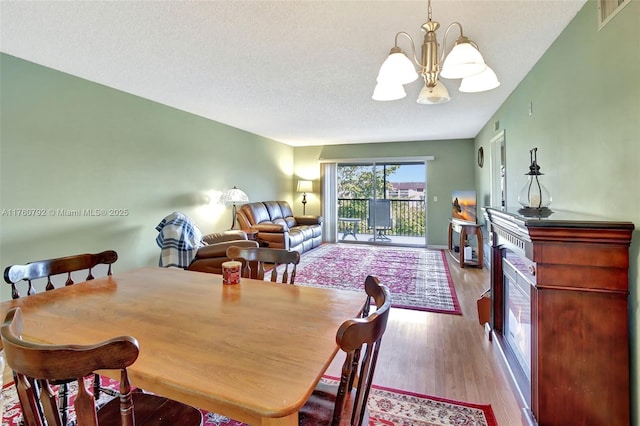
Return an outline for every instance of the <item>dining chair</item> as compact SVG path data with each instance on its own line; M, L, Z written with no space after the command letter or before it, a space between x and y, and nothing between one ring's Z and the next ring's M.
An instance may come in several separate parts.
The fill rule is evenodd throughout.
M299 413L299 426L341 425L360 426L368 423L367 401L375 370L381 340L385 331L391 304L390 292L386 286L380 284L376 277L368 276L365 281L366 301L361 316L345 321L339 328L336 335L336 341L341 350L346 354L342 368L339 383L334 384L321 381ZM374 312L369 314L369 306L372 298L376 307Z
M63 426L57 399L51 388L52 382L78 380L78 392L74 402L76 424L84 426L111 425L133 426L152 425L179 425L189 426L202 424L202 413L197 408L163 397L131 389L127 368L135 362L139 354L138 340L130 336L121 336L91 345L46 345L22 339L23 317L22 310L18 306L8 312L1 327L0 332L7 364L14 372L16 379L15 384L17 392L26 403L22 405L23 420L27 426L55 425ZM97 370L120 370L119 398L114 398L99 409L96 408L95 397L85 386L84 378ZM43 413L44 420L39 413Z
M244 264L242 276L246 278L255 278L260 280L264 280L265 272L270 267L272 267L270 277L271 282L278 282L278 267L284 265L280 282L284 283L295 284L296 268L300 261L300 256L299 252L282 249L274 249L262 247L245 247L231 246L227 248L227 257L234 259L242 259ZM291 271L288 270L291 264Z
M92 254L82 254L69 256L65 257L31 262L23 265L18 264L9 266L4 270L4 278L7 283L11 285L13 300L21 297L17 284L22 281L26 281L28 284L26 295L30 295L36 292L32 281L39 279L47 278L45 290L53 290L55 287L51 279L52 276L63 274L68 274L64 285L70 285L74 283L71 273L78 271L87 270L87 275L85 281L94 279L93 272L93 268L99 265L108 265L107 276L112 274L111 265L117 261L118 257L117 253L111 249L100 253Z
M15 299L36 293L34 281L46 278L45 291L56 289L55 281L61 284L63 279L65 286L75 284L71 273L79 273L86 270L86 275L80 275L87 281L94 279L94 269L99 265L105 265L107 269L106 275L112 275L112 264L118 260L118 254L113 249L98 253L88 253L31 262L23 265L19 264L8 266L4 272L4 281L11 285L12 298ZM60 406L62 418L65 425L67 418L67 410L69 395L67 383L56 383L60 385L59 389L61 402ZM113 390L101 386L101 380L99 374L95 374L93 391L97 399L102 391L112 396L117 395ZM19 285L25 281L27 286L25 294L19 291ZM59 280L51 278L61 276Z

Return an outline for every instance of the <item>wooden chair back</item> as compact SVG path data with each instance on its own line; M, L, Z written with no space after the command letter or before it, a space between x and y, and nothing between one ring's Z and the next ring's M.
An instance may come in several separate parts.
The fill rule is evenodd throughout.
M296 269L300 261L300 252L281 249L273 249L262 247L245 247L231 246L227 248L227 257L234 259L241 259L245 260L242 276L248 278L264 279L266 269L272 266L270 277L271 282L279 282L293 284L295 283ZM280 281L278 278L278 267L284 264L284 268Z
M83 378L99 369L121 369L120 392L120 401L123 425L133 425L131 391L126 368L138 358L138 343L134 338L126 336L116 338L94 345L81 346L75 345L43 345L22 340L23 320L20 308L13 308L8 312L0 330L5 354L8 366L13 370L16 379L15 386L21 400L28 403L22 404L23 416L27 425L42 425L39 413L41 408L49 425L60 425L61 421L57 399L51 390L50 381L77 379L78 383L78 394L74 403L78 424L87 425L97 425L97 414L93 397L86 389Z
M364 311L368 314L369 300L373 299L376 306L376 311L363 318L357 318L345 321L338 330L336 340L341 349L347 354L343 364L340 384L338 390L334 412L333 424L338 424L344 413L345 397L357 378L356 396L352 403L351 424L360 426L363 422L368 397L372 383L382 337L385 331L391 305L391 296L387 287L380 284L377 278L368 275L365 281L365 289L368 296Z
M117 261L118 257L117 253L111 249L100 253L92 254L82 254L52 259L31 262L24 265L16 265L8 266L4 272L4 279L12 288L12 298L15 299L21 297L17 284L21 281L26 281L28 284L26 295L34 294L35 290L32 281L38 279L47 278L45 290L49 291L55 288L51 278L53 276L63 274L68 274L64 285L70 285L74 283L71 274L73 272L87 270L86 281L94 279L92 270L98 265L108 265L107 275L112 275L112 269L111 265Z
M137 340L130 336L120 336L92 345L44 345L22 339L23 323L22 309L15 307L8 312L0 329L0 334L8 366L13 370L16 380L14 384L22 402L23 418L27 426L40 426L46 424L53 426L63 426L57 399L51 388L51 382L77 380L78 384L78 392L74 402L76 424L86 426L117 424L124 426L131 426L145 424L165 424L170 425L178 419L185 425L199 425L202 421L202 414L195 408L165 398L139 392L132 392L126 368L133 364L139 355L139 346ZM119 398L115 398L97 411L94 396L86 387L84 377L95 373L96 370L120 370ZM137 416L141 421L136 424Z
M66 279L63 285L70 285L74 284L72 273L86 270L86 280L94 280L93 269L99 265L107 265L106 275L112 275L112 264L118 260L118 254L113 249L97 253L91 253L75 255L65 257L31 262L23 265L19 264L8 266L4 272L4 279L12 288L12 298L16 299L22 296L32 295L36 292L33 281L40 279L47 279L45 291L56 289L51 277L62 275L61 279ZM63 424L67 424L67 410L69 397L68 384L72 380L64 382L56 382L60 386L59 390L60 410ZM102 387L100 375L96 374L94 378L94 394L97 399L102 391L113 396L116 394L113 390ZM24 281L27 283L26 294L20 294L18 284ZM19 394L21 404L24 402Z
M336 335L336 341L342 351L347 353L342 367L340 381L336 389L322 384L318 386L300 412L300 426L325 425L340 426L345 425L360 426L368 415L367 402L377 362L380 344L385 331L391 304L390 292L386 286L380 284L378 279L372 276L368 276L365 281L365 289L368 296L361 316L345 321L339 328ZM376 307L375 312L369 314L369 308L372 298ZM327 409L327 401L334 401L333 410Z

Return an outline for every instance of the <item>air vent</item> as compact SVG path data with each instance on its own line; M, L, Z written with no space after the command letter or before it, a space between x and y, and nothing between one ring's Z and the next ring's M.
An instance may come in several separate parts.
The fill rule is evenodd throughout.
M599 30L603 28L608 22L628 4L632 1L630 0L599 0L598 5L598 16Z

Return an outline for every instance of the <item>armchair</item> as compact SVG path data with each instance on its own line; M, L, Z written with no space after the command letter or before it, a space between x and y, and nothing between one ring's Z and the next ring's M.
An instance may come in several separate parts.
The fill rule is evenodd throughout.
M156 239L157 244L161 250L159 262L160 267L174 267L196 271L220 274L222 273L222 263L230 259L226 255L226 249L232 245L243 247L258 247L258 242L248 240L246 232L239 230L234 230L203 235L193 221L187 216L179 212L174 212L162 220L156 228L159 233Z
M258 243L255 241L248 240L247 235L243 230L231 230L218 233L214 233L206 235L202 238L203 243L207 244L198 249L194 258L188 267L187 270L220 274L222 273L222 263L231 259L226 255L227 247L234 246L246 248L251 247L258 247Z

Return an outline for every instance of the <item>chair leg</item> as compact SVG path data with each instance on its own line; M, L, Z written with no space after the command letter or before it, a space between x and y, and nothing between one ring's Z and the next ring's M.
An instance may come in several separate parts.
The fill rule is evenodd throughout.
M100 376L96 373L94 375L93 387L93 391L94 397L96 401L100 398L101 384Z
M36 398L37 402L35 407L35 412L33 412L33 416L38 416L43 424L47 421L44 415L44 410L41 403L40 394L41 390L40 385L37 380L32 379L28 378L29 384L37 396ZM18 391L18 399L23 412L27 410L30 412L34 411L34 410L29 409L29 404L27 400L23 400L22 392ZM19 378L14 372L13 374L14 382L17 386Z
M390 238L383 233L383 230L379 229L376 234L375 237L371 238L369 238L369 241L392 241L391 238Z
M66 425L68 421L67 414L68 402L68 387L66 383L64 383L59 386L59 406L60 414L62 421L62 425Z
M384 231L380 230L378 232L377 239L383 241L391 241L391 239L382 232Z
M116 398L119 394L117 390L113 390L109 388L102 386L102 379L100 375L94 372L93 388L93 392L95 400L99 402L100 395L103 393Z

